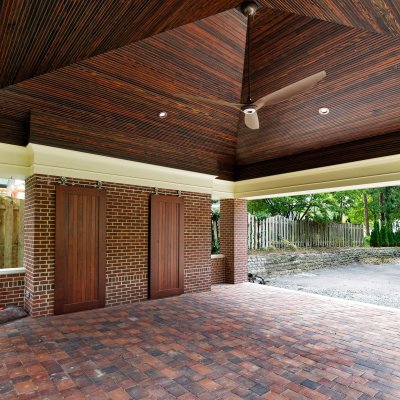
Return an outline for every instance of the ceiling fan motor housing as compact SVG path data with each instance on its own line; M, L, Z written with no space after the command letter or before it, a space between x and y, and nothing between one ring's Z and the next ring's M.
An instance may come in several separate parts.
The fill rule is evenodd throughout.
M251 105L247 105L243 107L242 110L245 114L254 114L256 111L256 107Z
M255 15L258 9L258 5L256 2L252 1L246 1L242 4L241 9L242 13L247 17Z

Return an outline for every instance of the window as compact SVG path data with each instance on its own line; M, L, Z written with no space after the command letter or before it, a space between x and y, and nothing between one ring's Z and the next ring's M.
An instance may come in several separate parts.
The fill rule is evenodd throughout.
M0 179L0 271L6 269L23 267L24 235L24 216L25 182L21 180L5 179Z

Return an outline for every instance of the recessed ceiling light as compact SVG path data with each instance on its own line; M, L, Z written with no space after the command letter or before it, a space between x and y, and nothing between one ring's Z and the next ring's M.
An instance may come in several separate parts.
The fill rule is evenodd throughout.
M321 115L325 115L329 114L330 111L329 108L325 107L321 107L320 109L319 107L319 114Z
M164 118L166 118L168 114L166 113L168 112L163 111L159 113L159 117L163 119Z

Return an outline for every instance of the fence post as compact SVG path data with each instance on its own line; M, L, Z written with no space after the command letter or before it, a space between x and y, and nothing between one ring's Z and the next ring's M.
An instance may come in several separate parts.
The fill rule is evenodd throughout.
M355 224L345 224L335 223L321 224L310 221L292 221L282 216L278 216L266 218L257 218L249 214L248 219L248 245L250 249L259 249L273 245L279 248L283 246L279 239L286 239L299 247L328 246L347 246L345 247L363 245L364 235L363 225Z

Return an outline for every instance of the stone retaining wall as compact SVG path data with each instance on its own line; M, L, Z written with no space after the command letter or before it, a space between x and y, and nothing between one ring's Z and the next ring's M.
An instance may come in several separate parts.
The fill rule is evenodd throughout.
M321 251L287 252L256 254L248 255L248 272L262 276L279 275L332 267L357 263L377 264L392 263L400 262L400 247L393 248L346 248Z

